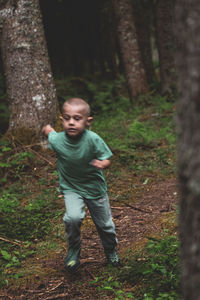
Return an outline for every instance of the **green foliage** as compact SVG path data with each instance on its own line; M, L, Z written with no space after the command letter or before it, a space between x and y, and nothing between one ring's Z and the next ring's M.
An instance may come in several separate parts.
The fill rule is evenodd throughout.
M169 145L174 145L176 141L175 134L174 124L173 119L173 105L168 103L165 99L155 97L155 98L147 100L151 103L151 107L145 106L148 104L143 104L140 108L140 106L135 107L133 111L126 111L122 105L118 112L113 109L112 113L99 117L94 125L94 129L102 134L104 139L108 140L111 147L115 149L127 150L134 149L140 147L146 148L147 147L155 147L162 143L166 143ZM158 98L160 100L159 105L158 102ZM112 131L107 129L112 128Z
M112 299L118 300L123 299L121 300L130 299L134 299L134 297L132 293L123 291L122 287L122 283L117 279L113 276L108 276L107 278L107 273L106 272L102 275L104 276L97 277L92 281L90 283L91 285L95 285L97 288L97 290L102 296L103 297L107 295L111 295L115 298Z
M77 96L86 100L91 106L92 114L98 115L102 113L110 113L111 111L118 110L122 105L124 109L129 109L130 105L129 99L122 94L126 94L126 85L124 76L119 76L118 78L110 80L102 80L102 78L95 77L92 81L86 79L75 77L67 78L63 80L56 80L56 85L58 96L59 101L61 106L64 100Z
M6 284L7 286L9 282L9 278L12 278L17 279L21 277L23 277L23 273L19 272L17 269L21 266L21 262L28 257L30 257L34 255L35 254L35 250L30 247L32 247L30 243L28 242L24 243L21 247L19 243L18 247L16 241L16 245L10 244L5 243L1 242L1 248L7 249L5 250L2 249L0 252L0 286Z
M20 262L16 255L13 256L6 251L5 250L1 250L1 254L4 261L5 259L6 263L5 268L8 268L12 266L16 266L15 267L20 265ZM15 251L15 254L17 254L17 251Z
M17 197L21 198L21 196L19 195L9 193L9 191L4 191L0 196L0 209L1 217L0 232L6 235L8 238L24 240L38 238L42 238L48 231L50 225L48 219L50 219L53 215L52 209L54 208L54 204L51 197L55 197L55 191L50 193L50 191L45 190L37 197L33 198L29 200L29 203L24 206L17 198Z
M8 244L0 240L0 246L2 250L0 258L1 272L5 271L7 268L20 266L22 260L36 252L32 249L29 249L30 243L32 243L36 240L43 239L48 234L52 227L51 223L52 219L58 217L58 211L55 211L55 201L56 193L55 189L51 190L43 190L38 196L30 198L25 204L22 200L21 188L18 188L19 194L15 191L11 189L2 192L0 196L0 211L1 219L0 228L1 236L5 236L8 239L16 241L20 243L25 243L27 249L23 247L17 254L15 248L9 248Z
M107 81L99 81L97 85L91 82L88 83L88 90L89 90L92 97L91 107L93 112L93 114L105 113L110 114L110 112L115 111L117 114L118 110L120 113L120 107L123 106L123 110L126 110L130 108L130 103L128 98L123 96L120 92L124 89L122 87L126 85L124 77L122 77L122 76L118 78L109 82Z
M110 296L117 300L118 299L156 300L165 300L163 299L176 300L181 299L180 293L179 258L179 243L177 237L173 236L167 236L166 234L160 239L150 237L149 241L141 251L133 256L129 256L127 263L120 269L116 270L111 266L107 267L108 270L104 272L101 276L95 278L90 284L95 285L99 294L103 297ZM132 291L134 287L134 292L128 292L130 285ZM123 289L125 285L127 289Z
M0 171L3 179L1 184L6 183L8 186L0 191L0 216L1 220L0 225L0 237L1 235L0 246L1 250L0 255L0 271L2 280L0 280L1 283L8 283L8 278L11 277L18 278L24 276L13 271L9 272L10 268L17 268L21 265L21 261L30 256L34 255L35 251L32 247L33 242L43 238L48 234L52 227L52 219L60 217L60 211L55 210L55 198L57 194L56 188L48 188L48 184L45 178L41 178L36 182L40 192L31 193L33 174L31 177L31 172L33 169L33 162L35 158L32 152L19 147L13 148L8 142L0 140ZM43 185L44 183L47 187L46 190ZM9 183L11 179L12 184ZM52 177L55 177L55 173Z
M15 179L19 179L21 173L21 175L28 169L26 168L30 168L31 161L34 159L34 155L32 152L22 149L17 151L13 149L9 142L5 141L6 140L1 140L0 143L0 175L2 175L1 179L0 184L4 183L10 178Z
M122 270L120 277L124 280L130 283L134 286L142 282L142 288L138 288L137 299L153 300L156 299L167 299L176 300L180 299L180 278L179 274L180 270L179 261L179 243L177 237L173 236L166 236L162 239L149 238L149 241L146 246L142 253L139 253L132 258L134 259L130 261L127 269Z
M132 110L129 106L128 110L121 105L117 108L104 113L103 115L97 116L92 125L92 129L99 134L108 144L114 153L121 165L127 165L128 168L133 170L137 173L146 171L155 172L153 171L159 172L165 175L174 173L176 170L175 158L176 146L176 138L175 127L173 118L174 112L174 103L169 102L164 98L157 95L151 96L141 97Z
M129 127L128 134L127 132L126 138L130 141L127 143L131 144L132 139L134 147L140 146L144 147L145 146L155 146L163 142L161 141L165 141L169 144L174 144L175 142L175 137L171 127L167 126L162 128L156 128L156 124L152 124L152 122L141 122L137 120L135 120Z
M15 212L15 208L19 205L19 202L15 195L10 194L9 192L5 191L0 198L0 213L3 214L11 213Z

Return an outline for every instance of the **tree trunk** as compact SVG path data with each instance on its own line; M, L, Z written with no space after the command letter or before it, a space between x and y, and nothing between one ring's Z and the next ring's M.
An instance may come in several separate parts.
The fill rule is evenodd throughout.
M1 46L6 80L8 98L10 105L10 114L9 131L15 133L21 130L23 136L23 129L29 129L35 132L36 136L40 135L42 126L48 123L55 125L58 111L58 106L54 84L48 57L46 42L44 34L39 4L39 0L20 0L10 1L8 0L4 9L0 11L0 16L4 17L3 29Z
M178 43L177 65L179 89L178 115L179 147L179 172L180 194L180 230L181 246L182 268L182 288L184 300L195 300L200 299L200 100L200 50L200 17L200 2L197 0L177 0L176 9L177 20L176 25L176 32Z
M133 11L136 28L137 35L138 39L138 43L140 48L142 59L148 83L150 85L154 83L156 79L155 71L153 63L153 59L151 42L152 32L152 17L153 13L152 4L152 0L134 0L134 9Z
M160 72L161 88L162 94L170 94L174 92L176 87L176 82L175 59L175 49L174 26L174 6L175 0L157 0L155 8L155 17L157 41L159 58Z
M132 9L132 5L130 0L113 0L113 5L116 17L118 33L119 44L123 62L125 73L127 80L128 88L131 102L133 102L133 98L139 95L148 91L146 76L141 58L134 22Z

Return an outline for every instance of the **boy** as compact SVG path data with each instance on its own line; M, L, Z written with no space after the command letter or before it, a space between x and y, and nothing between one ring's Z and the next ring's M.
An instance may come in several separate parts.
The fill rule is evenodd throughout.
M66 230L68 243L68 253L65 261L65 265L68 270L72 272L76 271L80 263L80 250L81 246L80 233L81 223L85 216L84 206L87 205L100 237L105 253L108 262L115 266L120 265L120 258L116 250L117 241L114 223L113 224L107 192L106 183L101 170L106 168L111 164L109 159L113 154L103 140L94 132L87 130L93 120L90 114L90 107L85 101L79 98L73 98L63 103L62 116L62 120L64 131L57 133L50 125L46 125L42 130L44 134L48 137L50 148L56 152L57 156L57 160L60 189L64 196L66 212L63 218Z

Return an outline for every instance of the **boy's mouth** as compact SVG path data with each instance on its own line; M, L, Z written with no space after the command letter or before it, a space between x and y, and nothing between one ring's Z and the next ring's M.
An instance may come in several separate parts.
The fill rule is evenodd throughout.
M77 129L73 128L68 128L67 131L69 134L76 134L78 132Z

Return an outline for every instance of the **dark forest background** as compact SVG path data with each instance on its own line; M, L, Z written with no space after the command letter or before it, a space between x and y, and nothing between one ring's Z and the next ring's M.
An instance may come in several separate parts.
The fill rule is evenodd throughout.
M88 0L83 1L79 0L72 1L54 0L40 0L40 4L51 66L57 91L57 95L60 105L64 100L64 98L76 95L85 98L92 106L97 113L102 111L102 107L114 101L118 101L119 96L124 96L129 98L132 103L136 102L137 96L143 92L137 93L133 96L127 83L127 72L123 60L124 54L120 45L118 35L116 13L114 10L113 2L109 0L96 1ZM170 101L174 99L174 94L176 89L175 78L175 66L174 62L175 48L175 41L173 29L174 23L174 5L173 1L163 2L165 1L139 0L131 0L133 14L131 22L135 24L140 54L145 71L145 74L148 86L148 92L155 91L167 96ZM1 102L0 106L1 122L1 132L5 132L8 126L8 100L6 97L6 91L3 66L1 62ZM99 102L95 95L98 90L102 92L105 91L105 87L109 82L114 84L109 95ZM119 87L118 80L120 79L121 86ZM147 89L143 88L146 94ZM91 86L93 84L99 88ZM112 96L112 100L108 99Z

